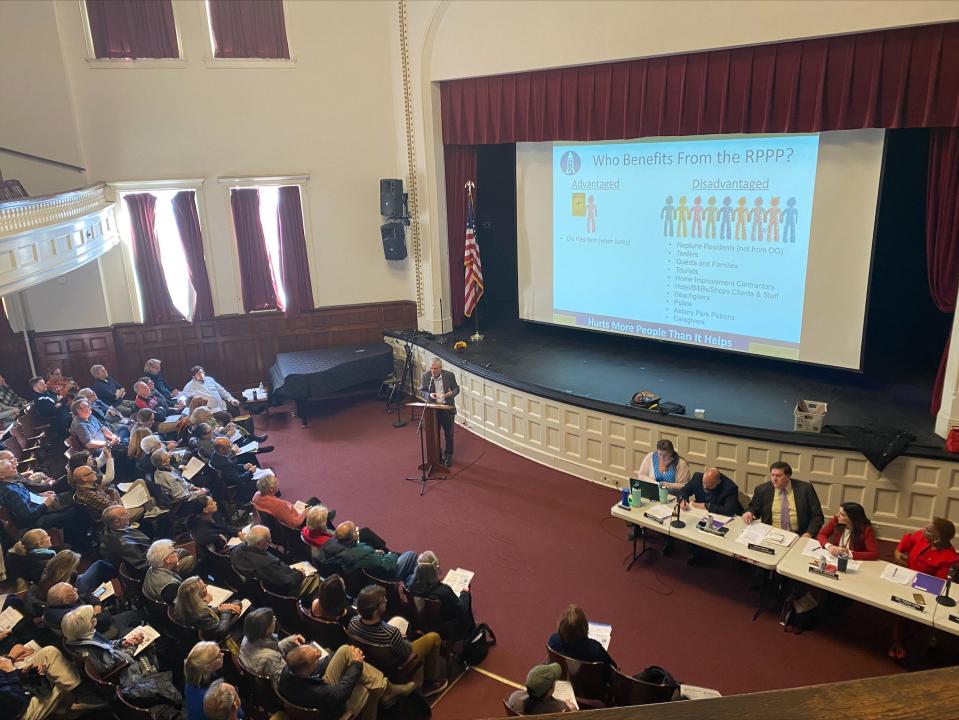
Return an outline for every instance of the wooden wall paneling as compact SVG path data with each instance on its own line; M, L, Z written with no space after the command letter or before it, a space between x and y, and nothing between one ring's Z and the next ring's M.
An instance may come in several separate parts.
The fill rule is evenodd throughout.
M18 333L0 337L0 373L4 378L7 384L11 387L22 397L26 398L30 389L27 383L31 376L31 370L23 336Z
M83 387L91 383L90 367L95 364L104 364L111 374L125 381L123 377L118 375L122 370L119 364L114 342L113 330L109 328L96 328L68 332L38 333L32 335L35 363L39 374L44 374L53 367L60 367L64 375L72 377Z

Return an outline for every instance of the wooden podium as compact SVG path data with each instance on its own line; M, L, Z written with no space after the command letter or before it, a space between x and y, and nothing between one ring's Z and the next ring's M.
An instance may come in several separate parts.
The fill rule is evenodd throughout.
M440 425L437 418L437 413L454 411L454 406L441 403L415 402L406 404L410 407L422 408L419 429L421 448L421 463L418 468L422 472L420 477L408 477L407 480L415 480L424 483L437 475L444 475L449 473L449 469L442 462L442 458L440 438Z

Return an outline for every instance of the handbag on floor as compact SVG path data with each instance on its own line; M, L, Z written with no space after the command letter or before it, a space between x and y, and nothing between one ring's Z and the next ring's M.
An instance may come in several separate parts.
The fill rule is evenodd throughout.
M491 628L485 623L481 623L476 628L465 644L462 655L463 661L469 666L479 665L487 656L489 648L496 644L496 637Z

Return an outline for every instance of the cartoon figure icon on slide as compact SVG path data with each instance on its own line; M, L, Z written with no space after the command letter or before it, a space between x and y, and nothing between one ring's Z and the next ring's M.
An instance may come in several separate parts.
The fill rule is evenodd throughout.
M705 237L708 239L716 239L716 223L718 212L716 205L716 198L712 196L707 200L707 205L704 209L703 213L705 221Z
M751 226L751 241L763 241L763 222L765 214L763 207L763 198L757 197L754 202L754 209L750 212Z
M796 208L796 198L792 197L787 200L787 207L782 211L783 225L783 237L782 242L795 243L795 229L798 218L798 212Z
M779 226L782 220L783 214L783 210L779 207L780 197L773 197L770 201L770 206L766 211L765 216L765 220L767 224L766 231L766 238L768 242L779 242Z
M691 223L691 229L690 236L693 238L702 238L702 222L704 210L702 203L702 197L696 196L690 209Z
M676 210L676 214L677 226L676 231L677 237L685 238L688 234L688 223L690 216L690 209L687 205L687 198L684 196L680 196Z
M596 232L596 224L597 208L593 195L589 195L586 207L586 231L588 234L592 234Z
M734 211L735 217L735 240L746 240L746 223L749 218L750 212L746 205L747 199L744 197L740 197L737 202L737 206Z
M665 204L661 211L660 217L664 222L663 231L664 237L674 237L674 221L676 210L673 204L673 196L667 196L665 200Z
M722 205L718 211L718 216L720 223L720 239L731 239L732 235L731 224L735 212L731 205L731 197L727 196L723 199Z

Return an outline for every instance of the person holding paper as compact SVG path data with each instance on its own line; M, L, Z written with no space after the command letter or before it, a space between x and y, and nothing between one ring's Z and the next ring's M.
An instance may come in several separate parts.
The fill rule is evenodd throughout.
M255 493L259 486L258 482L254 481L254 477L257 467L251 463L240 464L233 456L233 446L229 439L224 437L219 437L212 441L212 453L209 457L209 466L220 474L220 476L227 486L237 488L237 502L244 504L253 501L255 507Z
M564 712L577 709L552 696L556 682L562 678L562 667L557 663L534 666L527 675L525 690L515 690L506 701L511 710L520 715L537 715Z
M585 612L578 606L574 604L569 604L559 620L558 631L550 636L547 644L552 650L573 659L588 662L602 662L612 667L618 667L606 650L598 641L588 637L589 625Z
M471 596L468 590L463 590L457 597L452 588L439 580L440 567L438 559L432 551L425 551L418 556L416 569L411 583L408 589L413 596L427 598L439 601L441 618L445 622L455 623L456 630L453 637L444 639L453 641L468 637L475 627L475 622L471 608Z
M239 659L246 669L258 675L276 679L285 666L285 657L293 649L304 644L305 640L303 635L295 634L279 639L276 634L276 624L274 610L265 606L249 612L244 620L244 633L239 652Z
M272 541L269 529L262 525L254 525L249 531L243 543L235 548L231 555L231 566L243 579L258 578L269 591L289 597L310 597L319 586L320 578L316 572L306 577L300 570L292 568L267 551Z
M868 518L861 504L853 502L844 502L837 513L823 526L817 537L821 546L834 556L845 554L857 561L879 559L878 546L871 522Z
M436 412L438 421L442 429L445 441L445 449L443 453L443 464L449 467L452 463L454 444L454 432L456 409L455 398L460 392L455 376L452 372L442 369L442 361L435 356L431 362L429 370L422 375L420 391L427 402L444 404L452 408L450 411L440 410Z
M73 471L73 483L75 487L74 501L88 510L94 519L99 519L105 509L110 506L122 503L120 493L113 487L108 484L99 482L95 471L86 464ZM146 509L146 504L129 510L132 520L136 521L143 515Z
M226 548L231 538L237 535L237 529L223 521L218 512L218 505L215 499L207 494L197 498L194 502L194 507L197 511L196 521L193 527L193 536L197 546L211 548L218 552L222 552ZM239 532L240 541L244 538L246 533Z
M49 590L58 583L69 582L77 587L78 591L85 595L90 593L104 582L111 580L117 576L117 571L111 564L101 559L95 561L81 573L77 572L81 558L79 554L68 549L63 549L56 553L45 566L40 578L37 583L29 588L28 599L43 603L47 602Z
M182 500L191 501L208 492L205 488L195 486L184 478L178 469L174 468L171 463L171 455L164 449L156 449L151 456L151 463L154 468L154 482L168 492L173 501Z
M738 515L742 513L742 509L738 496L739 489L733 481L714 467L709 467L703 472L694 473L689 480L675 495L681 500L681 509L686 510L690 507L705 510L710 513L728 516Z
M83 509L73 504L71 492L58 495L51 490L37 495L29 491L24 485L22 476L18 474L16 462L9 460L0 460L0 506L5 509L15 526L23 530L37 527L46 529L57 528L62 529L68 542L75 547L82 547L89 544L87 533L90 523Z
M177 589L171 613L172 618L180 624L198 630L203 638L220 642L228 636L232 625L241 612L242 608L239 602L224 602L214 609L209 604L213 599L205 582L199 576L192 576L183 581Z
M657 442L655 451L647 454L641 464L638 474L638 478L658 483L666 487L672 493L676 493L686 485L690 477L689 465L678 453L670 440L662 439Z
M71 710L71 702L74 698L73 692L81 685L81 679L71 663L65 658L60 650L53 646L46 646L30 655L26 666L22 670L14 668L15 659L5 655L0 658L0 703L5 709L5 717L23 720L42 720L61 708ZM42 669L42 674L49 682L51 692L45 697L29 691L22 682L22 674L31 668Z
M47 594L47 603L43 613L44 626L61 635L61 623L66 614L83 605L90 605L94 610L97 631L112 639L125 635L143 622L136 610L131 610L113 613L103 607L99 600L88 593L82 597L76 587L68 582L59 582L50 588Z
M791 467L787 462L772 462L769 475L770 480L756 487L747 511L742 516L745 523L749 524L757 519L776 528L792 531L804 537L813 537L818 534L824 523L824 517L818 495L811 483L793 479Z
M299 529L304 523L308 508L312 506L322 504L318 498L312 497L306 501L305 508L301 511L296 509L294 504L278 497L279 486L276 476L271 472L260 477L256 482L257 491L252 498L252 505L259 512L267 513L272 516L279 522L292 529ZM217 446L218 452L222 446Z

